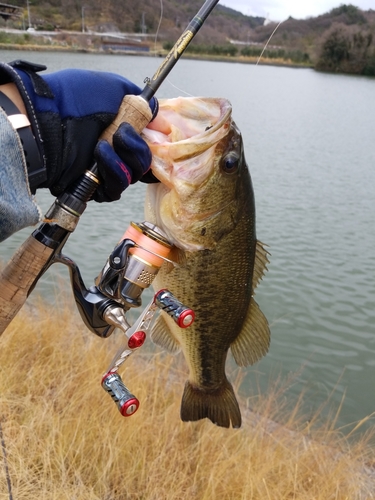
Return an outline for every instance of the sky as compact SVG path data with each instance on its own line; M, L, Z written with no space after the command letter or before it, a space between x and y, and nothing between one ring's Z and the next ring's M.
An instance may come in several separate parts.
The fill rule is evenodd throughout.
M220 0L220 4L234 9L250 16L258 16L267 18L273 21L281 21L285 20L290 16L296 19L305 19L309 17L315 17L325 13L343 4L352 4L363 10L375 9L375 0Z

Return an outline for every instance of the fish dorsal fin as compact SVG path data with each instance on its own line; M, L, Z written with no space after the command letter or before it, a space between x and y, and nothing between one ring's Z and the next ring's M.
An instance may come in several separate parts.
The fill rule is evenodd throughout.
M257 240L256 245L255 258L253 274L252 287L253 292L264 275L265 271L268 271L267 265L269 262L268 256L271 254L266 250L265 245L261 242Z
M253 298L251 298L250 306L241 332L231 345L231 351L238 366L247 366L256 362L264 356L268 350L270 342L270 332L268 323L266 318Z
M180 346L173 335L170 329L161 313L155 321L152 326L151 331L151 340L157 345L165 349L172 354L176 354L180 350Z

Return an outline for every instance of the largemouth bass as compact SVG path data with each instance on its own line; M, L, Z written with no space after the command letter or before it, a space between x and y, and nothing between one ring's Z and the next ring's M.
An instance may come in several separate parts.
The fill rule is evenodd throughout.
M159 226L176 248L174 258L178 264L174 267L163 265L154 282L155 289L168 288L176 297L195 311L195 323L185 330L178 327L167 314L159 316L152 329L152 341L172 352L182 349L190 373L182 397L181 420L194 421L205 418L222 427L241 427L241 413L232 386L225 375L225 364L229 348L238 366L246 366L259 360L268 351L270 336L268 323L254 299L254 289L262 277L268 261L267 252L256 238L254 194L250 174L245 160L241 135L232 118L232 106L226 99L204 98L177 98L159 101L160 109L157 117L144 133L153 155L152 170L161 183L148 184L145 207L145 219Z

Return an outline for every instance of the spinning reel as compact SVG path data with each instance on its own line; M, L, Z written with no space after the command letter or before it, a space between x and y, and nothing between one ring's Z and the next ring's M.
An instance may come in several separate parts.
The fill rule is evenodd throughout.
M95 334L103 338L108 338L117 327L124 333L121 346L112 360L102 379L102 386L111 396L123 416L129 416L135 413L139 406L139 401L127 388L118 373L118 369L133 352L143 345L155 315L160 310L164 311L182 328L188 328L194 321L194 312L182 303L169 291L165 289L159 290L132 326L127 322L126 314L130 309L141 307L141 293L150 286L162 265L168 258L172 246L159 228L147 222L137 223L132 222L120 242L114 249L101 272L95 281L95 285L87 290L78 267L69 257L58 253L53 260L69 266L72 287L76 305L85 324Z

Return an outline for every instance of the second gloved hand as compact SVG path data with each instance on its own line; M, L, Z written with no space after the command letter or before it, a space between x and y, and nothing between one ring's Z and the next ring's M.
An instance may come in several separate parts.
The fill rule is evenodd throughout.
M112 201L119 199L122 193L129 185L141 180L144 174L149 170L152 158L150 150L147 144L129 123L123 123L118 129L113 138L113 147L105 140L101 140L97 145L95 151L95 158L97 162L100 176L102 181L94 194L94 199L99 202Z
M138 182L149 169L151 162L151 154L147 144L135 130L127 123L121 125L113 138L113 147L105 141L98 142L99 138L115 117L124 96L129 94L140 95L141 89L130 81L116 74L103 72L73 69L65 70L40 76L38 72L45 67L19 61L10 64L14 69L12 79L20 91L33 125L34 135L39 135L39 146L46 163L47 173L47 180L37 187L48 187L54 196L58 196L87 169L91 167L96 159L102 183L93 197L98 202L117 200L130 183ZM157 112L157 100L153 98L149 104L154 117Z

